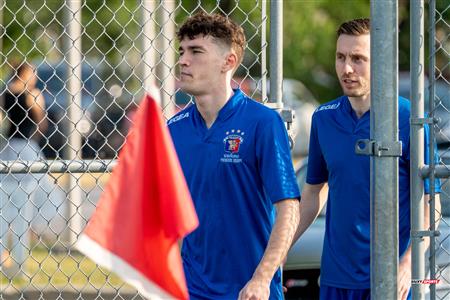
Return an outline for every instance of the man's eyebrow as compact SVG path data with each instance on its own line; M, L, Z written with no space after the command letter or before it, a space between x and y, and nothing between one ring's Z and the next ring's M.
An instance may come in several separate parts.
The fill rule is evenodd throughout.
M179 51L185 51L186 49L191 50L206 50L203 46L197 45L191 45L193 46L189 46L184 48L181 46L179 47Z
M350 57L355 58L360 58L367 59L369 58L365 55L358 53L350 53Z
M344 56L348 56L347 55L351 57L352 58L361 58L368 59L368 56L367 56L363 54L357 53L353 53L345 54L341 52L337 51L336 53L336 57L338 55Z

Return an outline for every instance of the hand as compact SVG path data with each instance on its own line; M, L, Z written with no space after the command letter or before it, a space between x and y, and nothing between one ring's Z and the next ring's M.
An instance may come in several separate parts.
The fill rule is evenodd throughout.
M252 278L244 287L241 291L240 291L238 300L265 300L269 299L270 291L270 281L268 282L264 280L255 278Z
M399 264L398 277L398 299L401 300L406 300L410 289L411 287L411 265L410 260L406 259L402 259Z

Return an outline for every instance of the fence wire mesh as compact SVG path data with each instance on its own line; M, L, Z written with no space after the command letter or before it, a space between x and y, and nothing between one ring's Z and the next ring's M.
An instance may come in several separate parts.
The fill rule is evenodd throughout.
M143 299L137 292L114 275L100 268L73 249L74 243L93 211L132 121L132 117L151 81L160 87L161 106L167 119L192 101L191 97L178 90L176 76L178 43L175 38L176 27L188 16L200 10L225 14L243 26L246 33L248 46L244 60L235 80L248 94L265 101L266 97L259 87L265 75L266 28L265 1L174 1L122 0L102 1L25 0L19 1L0 0L0 81L1 94L0 127L0 206L1 237L0 244L1 284L0 299Z
M147 88L149 81L155 81L160 88L164 115L168 118L192 101L191 97L177 89L176 64L177 43L174 38L174 30L185 17L199 10L222 13L230 16L244 27L249 45L243 64L237 72L236 82L250 95L266 101L265 85L266 67L266 50L265 31L267 19L263 10L266 1L195 1L101 0L79 1L47 0L0 0L0 95L0 171L7 172L0 175L0 266L0 299L143 299L140 295L116 276L101 268L73 250L73 244L92 213L132 121L132 116ZM429 55L435 58L435 77L429 76L435 87L433 111L441 121L434 126L441 165L450 166L450 57L450 42L449 35L450 6L444 1L437 1L434 24L436 49ZM449 299L450 271L450 180L443 177L441 195L442 209L438 212L441 235L436 238L436 278L442 281L437 287L436 299ZM29 63L34 69L33 75L27 74L15 80L18 64ZM15 95L16 102L23 101L23 106L6 106L7 93ZM12 113L27 116L16 124L11 118Z
M428 103L430 114L437 118L437 122L434 126L435 137L437 145L437 151L439 155L439 161L438 165L444 166L447 170L450 169L450 37L450 6L448 2L444 1L430 1L430 10L434 10L434 17L430 18L429 27L429 33L435 32L431 38L429 58L430 69L429 76L430 78L429 91L431 103ZM439 284L430 286L430 299L450 299L450 178L441 178L441 188L440 196L442 209L436 211L436 215L439 222L438 228L441 234L435 238L435 247L430 252L431 278L435 274L434 278L440 280ZM433 268L433 260L436 264Z

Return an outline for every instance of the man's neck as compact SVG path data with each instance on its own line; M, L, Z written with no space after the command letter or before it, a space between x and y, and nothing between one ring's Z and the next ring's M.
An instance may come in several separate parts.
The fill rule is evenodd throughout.
M370 94L360 97L348 97L352 108L354 110L357 117L360 118L370 109L370 102L371 104Z
M207 128L210 128L217 118L219 112L225 105L232 96L234 92L229 84L225 89L216 90L211 93L199 96L195 96L197 108L205 122Z

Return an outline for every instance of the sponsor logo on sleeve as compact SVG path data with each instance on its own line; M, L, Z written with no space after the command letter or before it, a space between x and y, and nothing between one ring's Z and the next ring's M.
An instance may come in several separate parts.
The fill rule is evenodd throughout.
M184 113L174 117L168 121L167 125L169 125L173 123L177 122L185 118L188 118L189 116L189 112L185 112L187 113Z
M332 110L336 109L340 106L340 102L337 102L339 103L324 105L325 106L320 106L320 107L316 109L316 113L317 112L325 110Z

